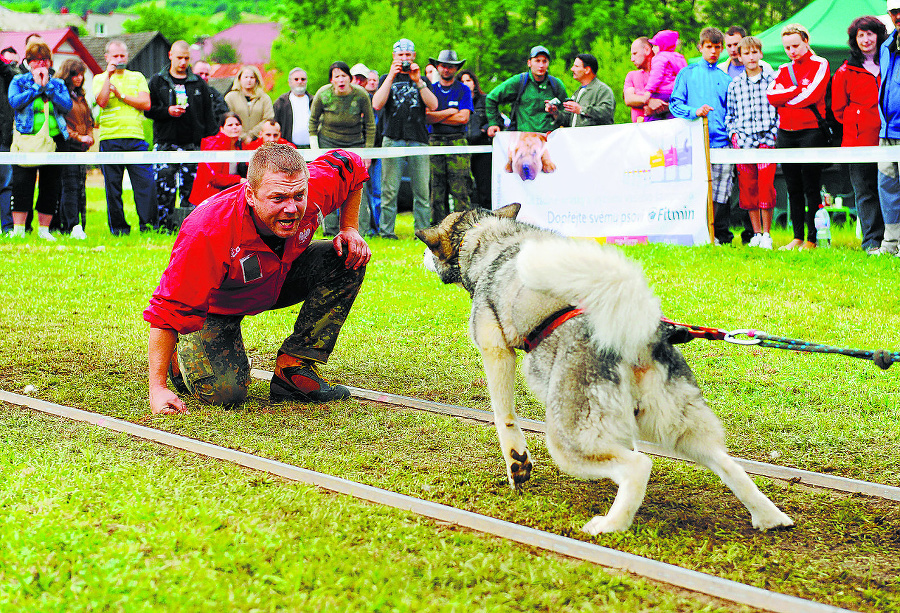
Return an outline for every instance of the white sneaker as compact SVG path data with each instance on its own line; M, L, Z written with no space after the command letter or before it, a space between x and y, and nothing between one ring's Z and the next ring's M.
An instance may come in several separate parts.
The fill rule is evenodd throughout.
M57 239L50 233L48 229L44 228L40 228L38 231L38 238L49 241L56 241Z
M765 249L773 249L773 240L769 234L764 234L760 236L760 240L758 246Z
M761 234L755 234L748 244L748 246L753 247L759 247L761 242L762 236Z
M74 239L83 240L87 238L86 234L80 224L74 226L71 232L70 236Z

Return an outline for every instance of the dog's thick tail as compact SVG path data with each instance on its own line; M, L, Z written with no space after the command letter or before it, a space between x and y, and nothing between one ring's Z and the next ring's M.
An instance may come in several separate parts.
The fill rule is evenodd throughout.
M601 350L614 350L628 361L635 361L656 333L661 317L659 301L647 283L640 266L613 247L605 247L591 241L554 238L524 242L517 258L518 271L526 287L553 295L583 309L590 319L593 330L592 338Z

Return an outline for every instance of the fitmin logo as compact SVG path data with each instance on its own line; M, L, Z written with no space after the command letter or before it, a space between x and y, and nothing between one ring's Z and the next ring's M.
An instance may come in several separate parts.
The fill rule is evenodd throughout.
M241 247L240 246L236 246L231 249L230 254L232 259L236 258L241 249Z
M670 221L695 220L695 211L684 207L679 209L659 208L658 210L649 212L648 217L650 221Z
M303 243L309 238L311 234L311 230L309 227L298 233L298 243Z

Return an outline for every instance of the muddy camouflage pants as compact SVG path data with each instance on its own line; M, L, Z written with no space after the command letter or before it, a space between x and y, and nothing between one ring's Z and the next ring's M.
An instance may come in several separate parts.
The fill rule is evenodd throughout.
M338 336L362 284L366 268L355 270L345 268L344 258L337 256L330 241L314 241L292 265L273 310L303 302L292 333L283 343L279 352L325 364L333 350ZM208 315L203 329L180 337L177 346L178 362L187 391L201 402L222 405L239 404L245 400L250 380L250 369L241 334L241 315Z
M452 193L454 200L454 211L462 211L472 208L469 192L469 185L471 181L470 154L455 154L453 155L431 155L430 200L431 204L432 226L439 223L450 213L448 195ZM452 137L431 134L429 144L433 146L467 146L468 143L464 134Z

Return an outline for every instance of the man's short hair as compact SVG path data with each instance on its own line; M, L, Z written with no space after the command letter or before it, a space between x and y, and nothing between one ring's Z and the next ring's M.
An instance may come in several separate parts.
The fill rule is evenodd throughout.
M282 173L288 175L300 173L308 177L309 175L306 163L301 154L293 146L279 143L266 143L256 150L249 163L247 178L249 186L255 192L261 187L263 179L267 173Z
M272 126L276 128L277 128L280 132L281 128L280 124L276 121L272 119L268 119L264 120L263 125L270 126Z
M584 67L590 68L593 74L596 75L598 70L598 61L594 55L586 53L576 55L576 59L580 59Z
M17 54L17 52L15 48L11 46L0 50L0 55L2 55L8 53L12 53Z
M704 43L708 42L715 44L724 45L724 34L718 28L712 27L706 27L700 32L699 39L699 43L702 47Z
M747 30L741 26L737 25L733 25L728 28L725 35L732 36L738 33L742 38L747 36L748 34Z
M104 48L104 53L109 53L110 48L114 45L118 45L124 48L127 54L128 48L127 44L123 41L119 39L110 39L106 44Z
M781 32L782 37L794 34L798 34L804 42L809 42L809 33L807 29L802 25L798 23L792 23L784 26Z
M754 36L746 36L739 41L737 46L740 53L751 50L755 50L762 51L762 41L758 38Z
M636 38L634 42L639 42L644 45L652 48L649 37L645 36L641 36L641 37Z
M302 72L306 74L305 70L299 67L294 67L289 71L288 75L289 77L295 73L298 72Z

